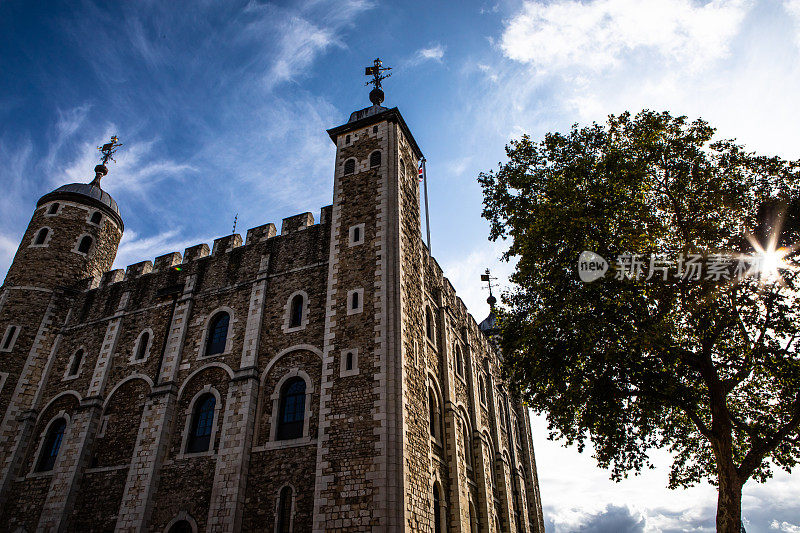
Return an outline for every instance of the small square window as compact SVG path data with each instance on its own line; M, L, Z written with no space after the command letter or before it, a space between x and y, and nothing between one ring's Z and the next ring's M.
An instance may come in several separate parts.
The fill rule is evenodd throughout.
M361 223L350 227L349 232L349 236L348 243L350 247L358 245L364 243L364 234L365 224Z

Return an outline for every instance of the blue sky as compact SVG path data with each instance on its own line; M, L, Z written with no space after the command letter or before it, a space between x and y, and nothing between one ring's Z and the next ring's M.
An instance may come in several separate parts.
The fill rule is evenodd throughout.
M504 158L503 145L526 132L537 138L576 122L602 121L607 114L650 108L709 119L723 137L734 137L755 151L800 159L800 99L800 0L729 1L653 0L394 2L371 0L284 2L36 2L0 0L0 213L0 275L4 276L38 197L64 183L91 180L99 145L116 133L125 145L102 185L119 203L127 227L116 263L117 268L229 234L236 212L241 230L306 211L315 213L331 202L334 149L324 130L345 122L350 112L368 105L362 70L378 54L395 70L385 85L386 105L399 107L428 160L433 252L476 317L488 312L478 276L487 265L504 277L511 267L497 262L503 244L487 242L488 228L481 216L481 191L474 178ZM667 454L654 454L659 469L615 485L589 456L546 440L542 419L533 419L542 494L549 531L713 531L715 492L708 485L681 492L666 490ZM743 514L749 532L800 532L800 483L783 473L765 485L746 485Z

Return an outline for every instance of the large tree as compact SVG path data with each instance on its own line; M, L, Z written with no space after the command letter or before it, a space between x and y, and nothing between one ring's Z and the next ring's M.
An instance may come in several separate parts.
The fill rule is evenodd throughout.
M491 239L509 239L506 259L516 262L511 291L505 294L499 339L506 357L505 370L529 406L547 415L551 436L582 447L590 440L597 460L616 480L649 465L648 450L667 448L674 458L669 477L669 488L684 487L706 480L718 487L717 530L740 532L742 487L747 480L766 481L775 467L790 471L800 455L800 338L800 305L791 244L798 241L797 200L800 189L800 163L752 154L731 140L712 140L715 130L705 122L647 111L609 117L607 124L572 128L568 134L551 133L538 143L525 136L506 147L508 161L478 178L486 194L484 215L491 223ZM598 280L583 283L578 274L578 259L583 251L591 251L609 260L610 270Z

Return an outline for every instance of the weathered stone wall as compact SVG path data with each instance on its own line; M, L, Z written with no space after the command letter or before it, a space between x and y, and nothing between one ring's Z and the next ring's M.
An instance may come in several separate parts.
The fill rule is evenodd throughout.
M284 219L279 236L271 223L249 230L244 244L239 234L109 272L121 230L106 216L98 227L89 224L90 209L64 201L56 215L46 215L47 203L36 210L0 296L0 336L10 324L20 328L0 368L0 406L4 414L0 447L3 466L0 505L0 529L59 527L72 531L162 530L181 517L202 531L273 530L281 488L292 487L292 531L362 531L379 528L432 532L437 518L445 531L494 531L499 520L503 531L542 531L541 506L526 411L503 388L497 354L426 249L420 234L418 151L400 119L389 117L357 127L338 137L333 205L322 209L319 224L309 212ZM306 381L305 420L301 438L277 441L276 428L282 384L295 375ZM185 452L194 399L207 392L216 396L211 449L195 454ZM34 472L34 463L48 423L60 415L70 419L57 465L52 472ZM221 311L231 316L223 353L206 354L210 321ZM96 238L96 248L87 259L70 251L76 238L87 231ZM440 410L439 437L430 434L428 393L433 390ZM54 230L47 247L26 247L44 223ZM301 325L290 326L290 300L299 294L304 302ZM441 514L434 518L432 500L434 483L441 487ZM41 254L78 259L65 270ZM434 319L434 339L426 338L426 307ZM74 374L68 370L79 349L84 355ZM486 381L486 403L480 401L478 376ZM344 174L344 163L354 157L357 171ZM41 287L11 285L42 279ZM509 419L501 425L498 415L501 403ZM381 151L380 165L371 164L371 153ZM346 353L353 354L353 369L345 369Z

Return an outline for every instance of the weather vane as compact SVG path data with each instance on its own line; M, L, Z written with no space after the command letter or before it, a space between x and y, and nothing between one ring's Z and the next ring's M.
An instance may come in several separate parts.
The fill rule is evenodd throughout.
M374 60L373 66L365 67L365 75L374 77L364 84L367 86L374 85L373 89L369 95L371 102L376 105L380 105L384 99L384 93L381 88L381 81L391 76L391 73L387 74L382 73L391 70L391 67L382 67L382 62L379 57Z
M487 268L484 274L481 275L481 281L488 282L489 298L488 296L487 301L492 309L493 309L497 301L495 297L493 296L492 291L492 280L496 280L496 277L492 277L489 269Z
M101 163L94 168L96 175L91 185L100 188L100 179L108 173L108 169L106 165L109 160L116 162L112 155L123 145L118 142L118 138L116 135L111 137L111 142L105 144L97 148L102 154L101 159Z

